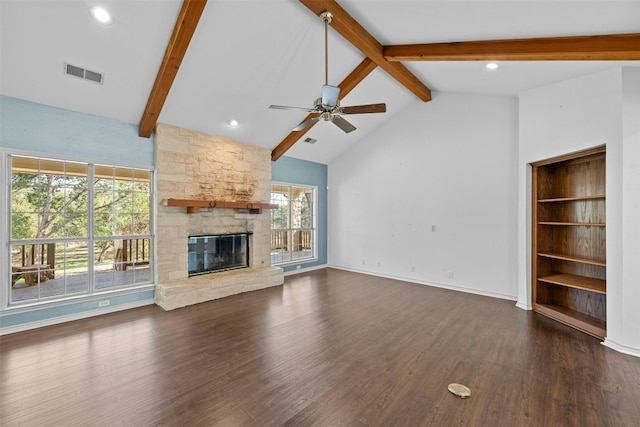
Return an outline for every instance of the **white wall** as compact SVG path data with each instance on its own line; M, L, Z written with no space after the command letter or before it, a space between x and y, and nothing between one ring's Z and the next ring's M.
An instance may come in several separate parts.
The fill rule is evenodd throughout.
M329 265L336 267L516 300L518 291L517 284L517 100L513 98L434 93L434 101L428 103L416 102L400 112L338 159L329 164Z
M530 247L531 216L530 167L528 163L604 144L607 148L607 336L605 343L621 351L640 355L640 331L637 310L640 300L640 277L637 266L640 261L638 257L638 186L639 161L638 134L638 103L640 99L638 77L638 69L626 71L618 68L561 82L520 93L519 104L518 220L518 306L531 309L531 254ZM636 236L626 235L634 229ZM629 88L623 91L623 80Z
M622 350L634 349L633 353L640 356L640 67L636 68L623 68L622 78L623 88L623 110L622 173L622 285L621 294L618 302L619 306L607 306L609 314L609 322L616 325L607 338L607 344L615 348L622 345Z
M518 305L528 309L532 308L530 287L531 233L531 188L530 177L531 171L529 163L601 145L608 144L607 165L618 156L619 145L609 145L621 139L621 80L619 70L612 70L569 80L523 92L519 98L519 131L518 196L519 270L519 292ZM607 206L608 231L612 230L619 222L612 219L616 214ZM617 179L611 174L613 168L607 167L607 183L612 184L611 180ZM609 193L610 187L619 187L607 185L608 201L618 196L614 193Z

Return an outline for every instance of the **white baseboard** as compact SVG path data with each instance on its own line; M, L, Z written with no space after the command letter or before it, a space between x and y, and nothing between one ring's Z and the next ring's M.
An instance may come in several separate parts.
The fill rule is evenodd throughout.
M327 264L322 264L324 265L320 265L303 268L286 271L284 272L284 276L286 276L298 274L311 271L327 268Z
M602 342L603 345L621 353L637 357L640 357L640 348L626 346L615 342L607 338L605 338L604 342Z
M479 289L459 287L451 285L434 282L429 282L421 280L399 276L375 273L368 271L355 269L332 265L328 265L328 267L358 273L379 277L382 277L407 282L456 291L478 295L485 296L513 301L517 301L517 296L484 291Z
M152 297L151 299L147 299L90 310L41 320L32 322L24 323L8 327L0 328L0 336L24 331L57 324L96 316L135 308L154 304L154 300Z

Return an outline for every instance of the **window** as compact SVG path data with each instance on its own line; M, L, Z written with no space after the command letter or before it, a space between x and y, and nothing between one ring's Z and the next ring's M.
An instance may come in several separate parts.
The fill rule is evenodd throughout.
M279 205L278 209L271 209L271 261L273 265L298 262L304 260L312 260L316 258L316 201L317 189L314 187L283 184L272 184L271 195L271 203Z
M152 235L151 219L152 171L76 162L20 156L9 156L11 167L10 196L10 280L9 305L16 305L63 299L144 285L151 283Z

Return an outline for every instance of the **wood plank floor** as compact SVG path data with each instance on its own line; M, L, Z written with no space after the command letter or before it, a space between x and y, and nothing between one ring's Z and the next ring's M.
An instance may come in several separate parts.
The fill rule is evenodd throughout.
M640 359L603 347L598 340L534 313L518 309L512 302L331 269L326 269L287 277L284 286L256 291L165 313L155 305L0 337L0 425L5 426L280 426L628 426L640 426ZM459 399L447 391L448 383L462 383L471 388L472 398Z

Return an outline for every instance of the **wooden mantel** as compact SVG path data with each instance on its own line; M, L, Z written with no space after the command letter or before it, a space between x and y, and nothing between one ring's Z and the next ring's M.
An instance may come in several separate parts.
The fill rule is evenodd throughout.
M277 209L280 205L257 202L250 202L238 201L240 202L198 200L184 199L167 199L167 206L176 206L187 207L187 214L198 213L200 208L220 208L243 209L248 209L250 214L261 214L264 209Z

